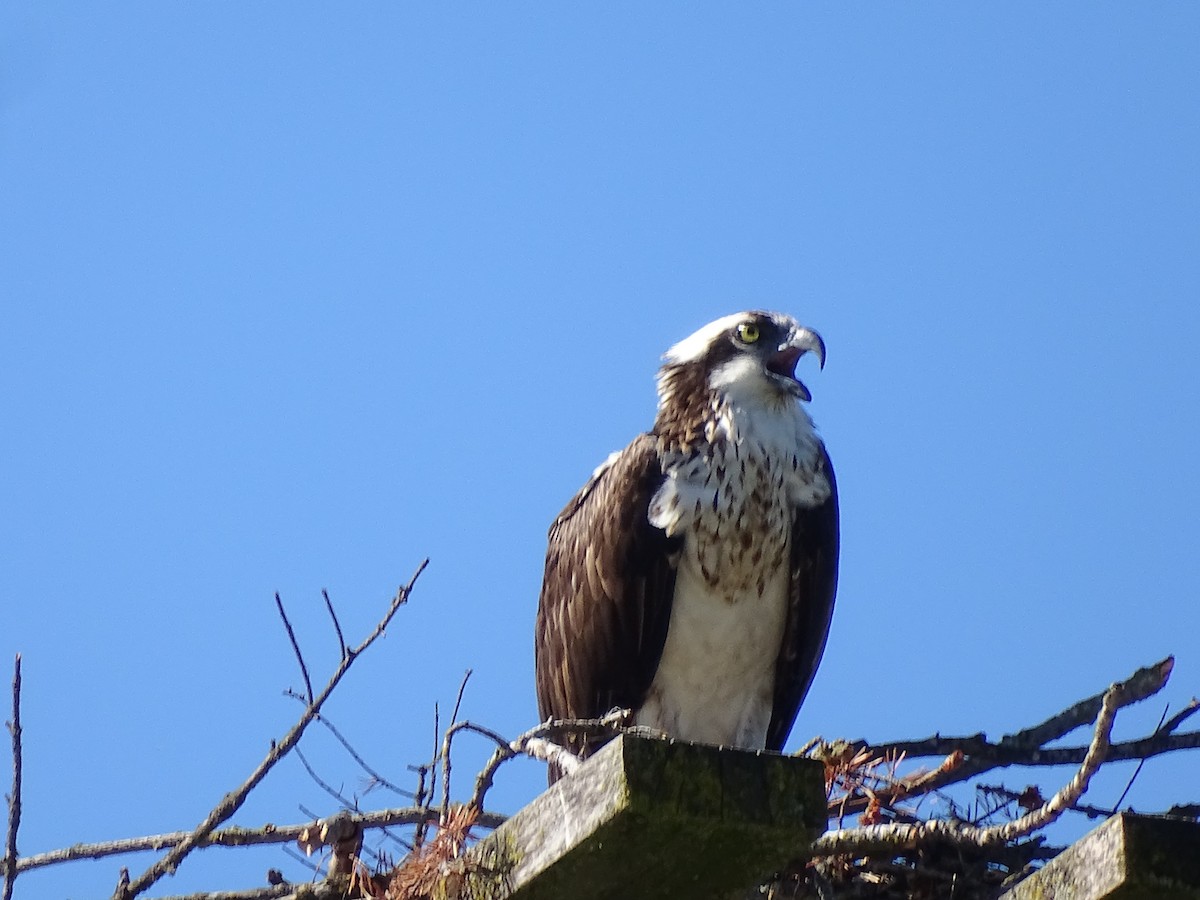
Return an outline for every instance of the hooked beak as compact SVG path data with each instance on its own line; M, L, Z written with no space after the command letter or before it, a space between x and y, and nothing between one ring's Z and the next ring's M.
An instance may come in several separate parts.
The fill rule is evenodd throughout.
M791 331L788 338L767 360L767 371L789 391L804 401L811 401L811 394L807 387L795 377L795 367L800 358L808 351L817 356L821 370L824 366L826 353L825 345L819 334L807 328L796 328Z

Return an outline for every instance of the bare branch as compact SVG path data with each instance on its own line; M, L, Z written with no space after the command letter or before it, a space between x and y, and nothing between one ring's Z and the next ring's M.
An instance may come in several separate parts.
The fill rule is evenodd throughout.
M436 794L439 775L439 770L437 765L440 751L439 742L442 738L440 727L440 713L439 704L435 701L434 705L433 738L433 745L430 762L418 768L419 782L417 796L418 805L427 806ZM415 849L420 850L425 840L428 823L423 821L418 823L414 833L413 845ZM425 780L427 775L432 776L431 781L426 791Z
M441 821L445 822L449 814L450 800L451 756L451 743L453 735L456 731L455 727L467 683L472 673L472 669L467 669L460 683L449 726L443 740L441 755L443 774L443 794L441 808Z
M948 755L938 767L928 772L918 773L910 777L899 780L895 788L888 796L889 804L898 802L909 797L930 792L932 786L963 764L964 755L957 751ZM846 806L842 804L842 811Z
M469 667L464 673L464 675L460 683L451 717L451 724L457 721L465 691L468 682L473 672Z
M1193 715L1200 711L1200 699L1193 698L1184 707L1180 712L1168 719L1157 729L1156 734L1169 734L1173 732L1189 718Z
M869 747L879 754L902 753L909 758L944 756L955 750L960 750L971 757L984 757L1002 762L1020 759L1024 755L1064 736L1079 727L1094 721L1102 704L1104 692L1077 703L1039 724L1005 736L997 743L990 743L983 733L962 737L944 737L938 734L927 739L870 744L865 741L854 741L855 747ZM1155 683L1165 666L1168 676L1174 662L1173 656L1139 670L1126 682L1144 689Z
M1072 811L1080 813L1090 819L1107 819L1121 813L1119 803L1106 807L1078 802L1071 807ZM1032 788L1028 788L1024 791L1015 791L1000 785L980 785L980 789L1009 802L1024 802L1029 798ZM1196 818L1197 813L1186 814L1187 806L1174 806L1166 810L1154 812L1144 810L1136 811L1131 807L1125 811L1142 815L1162 818L1169 817Z
M814 856L828 856L848 854L864 855L910 848L923 840L940 839L955 843L979 846L1017 839L1047 825L1076 803L1085 790L1091 778L1107 758L1111 731L1117 710L1157 693L1165 685L1173 666L1173 658L1168 658L1160 663L1138 671L1125 682L1112 685L1101 697L1100 707L1097 711L1093 737L1080 767L1071 781L1040 807L1011 822L986 828L980 828L949 820L931 820L916 824L885 824L829 832L816 840L813 846ZM1076 710L1091 701L1071 707ZM1049 734L1052 728L1039 733Z
M322 596L331 619L339 642L340 654L344 657L347 651L347 647L339 621L326 589L322 589Z
M910 748L904 755L910 760L948 755L956 750L969 758L970 771L961 777L937 785L942 787L991 770L1015 765L1030 767L1060 766L1080 763L1086 754L1086 746L1020 749L989 742L980 736L954 737L936 736L928 739L871 744L856 742L853 746L866 748L884 757L899 748ZM1109 761L1142 759L1176 751L1200 748L1200 731L1171 734L1161 731L1142 738L1112 744Z
M422 808L428 808L428 801L430 794L426 787L426 779L430 768L426 765L410 766L410 769L416 772L417 776L417 789L415 793L414 800L417 807ZM415 838L414 844L419 847L423 833L423 826L418 826L418 833Z
M409 799L415 799L415 794L410 791L400 788L375 770L360 755L326 715L318 715L315 719L329 731L358 765L366 772L370 779L368 786L364 791L364 795L377 785ZM304 704L304 697L288 689L284 694Z
M509 746L509 741L492 729L479 725L468 720L461 720L454 725L452 730L456 733L459 731L469 731L480 735L487 738L503 748Z
M22 758L22 735L20 719L21 656L18 652L15 657L12 687L12 720L7 724L11 734L13 765L12 789L8 799L9 812L6 841L5 841L3 900L11 900L17 873L17 837L21 814Z
M277 591L274 596L275 602L300 668L304 680L306 691L305 697L308 704L313 702L313 690L307 667L291 624L287 616L279 594Z
M280 847L284 855L288 857L294 862L313 872L315 876L319 877L322 872L321 866L315 863L305 855L296 850L291 845L285 844Z
M304 768L314 782L324 791L345 808L350 809L356 809L358 805L344 797L339 790L332 787L319 776L309 763L299 747L295 747L294 752Z
M1025 836L1057 819L1065 810L1077 802L1086 790L1091 778L1105 761L1117 710L1145 698L1165 686L1173 665L1173 660L1167 660L1155 671L1141 670L1126 682L1112 685L1105 693L1095 722L1093 739L1083 762L1073 778L1043 806L1011 822L984 830L983 842L1010 841Z
M61 863L90 859L98 859L138 852L177 847L192 835L191 830L88 844L80 844L54 851L21 858L17 862L15 870L20 873ZM289 825L269 825L255 829L235 827L212 831L197 843L197 847L239 847L290 843L298 840L303 832L313 826L312 821ZM427 808L410 806L353 814L353 819L365 829L417 824L421 822L436 823L438 813ZM491 811L479 813L477 824L487 828L496 828L505 821L505 816Z
M1146 758L1142 758L1138 762L1123 791L1114 805L1114 808L1119 808L1129 793L1141 772L1146 762ZM1154 733L1156 735L1163 733L1169 707L1169 703L1164 709L1161 717Z
M160 898L160 900L286 900L297 897L299 885L291 884L278 885L240 891L216 892L203 892L198 894L176 895ZM319 885L306 885L304 887L304 897L319 900L322 896ZM336 897L341 898L345 893L340 889L330 885L325 896L331 898Z
M242 785L223 799L189 836L148 869L126 888L115 893L114 900L129 900L143 892L167 874L173 873L184 858L221 823L229 819L241 806L250 792L256 787L276 763L296 745L306 729L359 654L365 651L383 633L398 610L407 602L413 586L429 562L426 558L418 568L407 585L399 589L386 613L368 637L357 647L349 649L320 695L316 697L296 724L270 751L262 762Z
M549 719L508 743L494 731L467 723L462 724L462 728L473 730L493 740L498 745L491 758L477 776L473 794L467 805L477 810L482 810L485 795L492 785L495 773L501 764L519 755L526 755L557 766L565 774L571 774L582 764L582 760L565 747L549 740L546 736L570 733L616 733L631 715L628 709L616 709L597 719L567 720Z
M567 748L545 738L535 737L523 742L521 746L521 752L530 757L559 767L560 771L565 775L573 774L584 762Z
M1080 765L1087 756L1088 746L1045 748L1042 744L1061 737L1090 719L1080 721L1086 715L1096 716L1103 701L1102 694L1077 703L1040 724L1005 737L996 743L989 742L983 733L962 737L945 737L937 735L921 740L869 744L863 740L854 742L851 749L868 750L879 756L914 759L948 755L960 750L967 758L959 765L943 769L923 786L924 791L936 790L965 781L992 770L1013 765L1026 766ZM1143 759L1173 751L1200 747L1200 732L1168 734L1167 724L1147 738L1110 745L1106 761ZM1140 670L1124 683L1130 687L1131 703L1144 699L1159 690L1173 667L1173 656ZM860 812L869 805L869 798L857 795L843 799L846 814ZM1176 717L1182 722L1190 713Z

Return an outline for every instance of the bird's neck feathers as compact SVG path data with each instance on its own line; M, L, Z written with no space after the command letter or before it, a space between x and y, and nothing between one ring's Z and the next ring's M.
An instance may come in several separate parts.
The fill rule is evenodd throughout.
M661 368L658 377L658 391L659 399L654 432L667 447L688 448L712 441L711 426L706 436L706 428L713 420L718 399L713 389L708 385L706 373L698 365L669 363Z
M781 429L786 433L794 434L798 442L816 447L817 441L812 420L795 398L776 389L750 359L742 357L729 360L711 370L693 361L678 363L669 361L658 373L659 402L654 432L666 450L689 452L726 441L739 443L756 431Z

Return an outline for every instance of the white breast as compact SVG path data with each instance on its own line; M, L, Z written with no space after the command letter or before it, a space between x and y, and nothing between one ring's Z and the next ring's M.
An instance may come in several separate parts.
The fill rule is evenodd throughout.
M651 524L683 538L670 623L662 658L646 700L636 717L637 722L684 739L758 749L764 747L773 704L775 666L785 625L789 593L789 545L796 508L825 501L831 488L819 466L820 446L807 415L796 402L735 405L727 397L719 400L704 450L666 452L663 485L650 502Z
M757 749L764 748L773 704L774 670L786 615L788 578L785 567L769 578L761 596L756 590L738 593L731 603L727 592L715 590L691 563L680 565L668 634L661 661L647 697L636 716L636 722L687 740Z

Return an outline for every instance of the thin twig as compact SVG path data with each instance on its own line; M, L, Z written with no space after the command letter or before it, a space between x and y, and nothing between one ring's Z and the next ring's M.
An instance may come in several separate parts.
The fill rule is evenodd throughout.
M1169 734L1173 732L1185 721L1193 715L1200 711L1200 699L1192 698L1177 714L1166 720L1159 728L1156 733Z
M1107 819L1116 815L1121 811L1118 806L1105 807L1078 802L1071 806L1071 811L1080 813L1090 819ZM1005 804L1025 801L1028 796L1028 789L1024 792L1011 790L1000 785L979 786L984 790L1004 800ZM1174 807L1164 811L1149 811L1145 810L1137 811L1131 806L1126 811L1131 813L1138 812L1142 815L1157 817L1171 817L1179 807Z
M465 691L468 682L473 672L469 667L464 673L464 675L460 683L452 713L451 720L452 724L457 721Z
M316 772L309 763L298 746L293 751L308 774L317 785L346 809L357 810L357 804L344 797L339 790L334 788L323 780Z
M485 726L479 725L468 720L461 720L453 726L453 731L456 733L460 731L469 731L480 735L487 738L501 747L510 747L510 742L497 732Z
M816 736L811 739L796 751L793 755L800 757L806 756L816 747L822 743L822 740L820 736Z
M348 650L324 689L314 700L293 728L272 748L263 761L243 784L224 798L193 831L188 837L147 870L126 888L115 893L114 900L130 900L146 890L165 875L173 873L184 858L221 823L229 819L241 806L250 792L257 786L275 764L294 747L356 658L381 636L400 607L405 604L417 579L428 564L427 558L420 565L406 586L399 589L386 613L368 637L358 646Z
M436 794L440 770L437 765L439 753L439 743L441 739L440 726L440 706L435 700L433 722L433 748L430 761L419 768L418 804L427 807ZM428 826L428 822L420 821L414 830L414 847L420 849L424 842ZM425 779L427 775L432 775L431 781L426 792Z
M410 766L410 769L417 774L417 789L414 796L415 805L422 808L427 807L428 793L426 789L426 778L428 774L428 765L421 765L419 766Z
M158 900L344 900L346 893L345 886L335 883L299 884L285 884L246 890L222 892L205 892L182 895L174 895L158 898ZM308 862L297 854L292 854L302 861Z
M280 616L300 667L306 688L306 699L308 704L312 704L314 695L312 686L307 667L291 624L288 618L278 592L275 592L274 599Z
M21 656L18 652L15 657L12 687L12 718L8 725L11 735L13 766L12 789L8 799L9 812L5 848L5 871L3 889L3 900L11 900L16 877L18 873L17 838L21 814L22 756L22 732L20 720Z
M1103 700L1103 693L1075 704L1040 724L1005 737L996 743L989 742L983 733L962 737L945 737L938 735L922 740L869 744L864 741L854 741L850 747L882 756L902 753L909 759L945 756L959 750L967 757L960 765L942 769L922 787L927 791L939 790L968 780L995 769L1015 765L1030 767L1072 765L1080 765L1089 753L1086 746L1046 748L1041 744L1062 736L1078 726L1083 715L1098 713ZM1200 732L1166 733L1170 722L1148 737L1110 745L1106 761L1143 759L1173 751L1200 747ZM1157 692L1155 685L1163 671L1170 673L1174 657L1168 658L1139 670L1126 682L1135 696L1131 703ZM843 798L846 814L862 812L869 804L869 799L859 794Z
M962 753L957 751L948 755L938 767L928 772L919 773L897 782L895 792L889 795L888 799L889 803L894 803L917 794L927 793L931 790L929 786L938 782L948 773L952 771L962 764L964 758Z
M339 642L340 652L344 658L347 648L341 626L333 606L326 589L322 589L322 596L331 619Z
M883 756L896 748L907 748L906 757L911 760L947 755L957 750L965 753L970 771L951 781L939 783L938 788L995 769L1011 766L1040 767L1078 764L1086 754L1087 746L1021 748L1007 747L971 736L963 738L941 737L918 741L904 741L873 744L855 743ZM1167 734L1165 730L1145 737L1112 744L1109 761L1131 760L1200 747L1200 731Z
M284 884L239 891L215 892L202 892L197 894L175 895L159 898L159 900L289 900L297 897L298 890L303 887L305 897L317 900L322 896L307 885ZM337 896L331 889L328 897Z
M1095 720L1103 701L1103 692L1076 703L1039 724L1005 736L997 743L989 742L983 733L962 737L944 737L940 734L924 739L870 744L865 741L853 741L855 749L868 747L877 754L903 753L908 759L947 755L955 750L962 750L973 761L984 759L1003 763L1022 759L1031 750L1036 750L1076 729ZM1161 667L1173 665L1173 656L1139 670L1129 679L1129 683L1139 684L1147 679L1153 681Z
M1084 746L1004 750L1002 757L994 758L985 753L973 758L967 751L968 759L960 766L941 770L922 786L926 792L943 789L951 785L966 781L993 770L1013 766L1036 768L1078 765L1086 758L1088 748ZM1153 734L1147 737L1111 744L1105 762L1142 760L1172 752L1200 748L1200 731L1171 734ZM848 795L844 800L846 814L861 812L867 805L866 798L859 795ZM953 746L954 739L942 738L943 746ZM910 759L923 758L932 754L916 753ZM890 744L873 745L871 749L890 747ZM988 744L989 748L997 748L996 744Z
M317 721L330 731L347 752L354 760L371 778L364 795L376 786L380 786L408 799L416 799L413 792L400 788L380 774L367 763L331 721L324 715L317 715ZM291 690L286 690L284 694L302 703L306 702L303 697Z
M1113 805L1113 809L1119 809L1145 765L1146 759L1144 758L1139 760L1124 789L1118 799ZM1169 708L1169 703L1164 709L1154 733L1156 735L1163 732Z
M956 843L978 846L1014 840L1046 826L1078 801L1093 775L1105 761L1116 710L1147 698L1162 689L1170 675L1174 659L1168 658L1160 663L1140 670L1125 682L1112 685L1102 696L1095 723L1093 736L1084 759L1072 780L1040 807L1009 823L985 828L974 827L950 820L932 820L916 824L890 824L838 830L822 835L813 845L814 856L865 855L911 847L920 841L937 838Z
M1113 685L1105 693L1095 722L1093 739L1089 746L1087 755L1073 778L1041 807L1011 822L984 829L983 842L1006 842L1025 836L1053 822L1067 809L1076 803L1086 790L1091 778L1105 761L1117 710L1147 696L1142 686L1134 683L1136 675L1127 682ZM1153 692L1157 692L1165 685L1173 664L1169 663L1163 666Z
M572 774L583 761L567 748L549 739L548 735L573 734L609 734L617 732L629 718L630 710L616 709L597 719L561 720L551 719L507 742L495 731L468 723L462 723L462 728L474 731L489 738L497 744L497 748L477 776L473 793L468 805L476 810L482 810L485 796L492 785L495 774L501 764L518 755L526 755L558 767L564 775Z
M289 845L285 844L279 848L285 855L309 870L314 873L314 877L320 877L322 870L322 866L311 859L306 855L299 852Z
M89 844L78 844L67 848L21 858L17 862L15 870L20 873L61 863L176 847L192 835L189 830ZM196 846L202 847L237 847L288 843L298 840L303 832L313 827L313 821L288 825L271 825L255 829L232 827L213 831ZM380 810L353 815L353 820L365 828L381 828L416 824L422 821L436 822L437 814L426 808L412 806ZM483 827L496 828L506 820L504 815L489 811L480 813L476 823Z
M450 725L444 737L441 753L443 772L443 793L441 809L441 822L446 822L449 814L450 798L451 758L451 741L453 736L466 686L473 670L467 668L460 684L450 720Z

